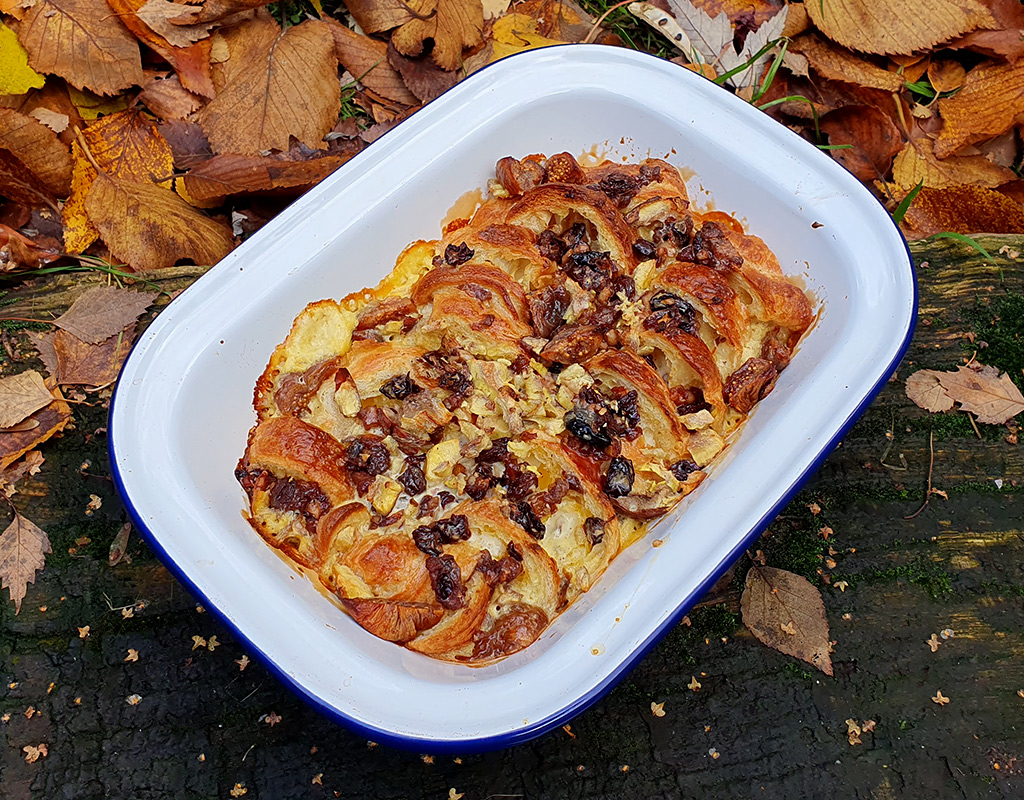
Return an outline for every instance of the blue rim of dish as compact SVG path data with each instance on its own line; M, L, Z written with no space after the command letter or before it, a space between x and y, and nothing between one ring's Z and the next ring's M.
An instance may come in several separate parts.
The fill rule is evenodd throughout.
M881 391L903 359L911 343L916 325L919 296L913 260L908 244L894 221L888 217L903 243L911 278L912 296L908 328L899 347L881 375L858 405L798 477L730 552L676 608L654 632L595 687L557 711L538 721L505 733L470 739L432 739L396 734L349 717L308 690L281 668L223 612L209 599L168 554L132 504L123 482L114 450L114 410L117 406L120 380L112 396L108 418L111 469L114 485L131 520L169 571L231 630L286 687L328 718L368 740L408 751L466 755L503 749L532 740L564 724L585 711L600 700L651 651L762 533L820 467ZM543 49L580 47L575 44L564 44ZM508 58L486 65L476 75ZM661 63L670 63L652 56L647 56ZM867 193L884 209L880 200Z

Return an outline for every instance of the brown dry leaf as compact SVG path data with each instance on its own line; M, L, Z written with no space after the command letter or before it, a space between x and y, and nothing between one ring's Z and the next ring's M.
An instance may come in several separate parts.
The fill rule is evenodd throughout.
M218 22L233 15L259 8L268 4L265 0L207 0L201 5L191 6L181 5L178 16L169 17L172 23L181 26L191 26L206 23Z
M55 332L53 343L59 365L53 377L57 385L77 385L99 387L111 384L116 378L130 350L133 337L131 326L120 334L111 337L97 344L90 344L63 330Z
M938 378L943 388L950 397L961 405L961 410L974 414L977 422L989 424L1004 424L1017 415L1024 412L1024 397L1007 373L1000 374L996 367L984 366L978 371L960 365L956 372L939 372Z
M108 566L113 567L124 561L130 563L131 558L127 556L127 547L129 538L133 525L129 522L122 525L112 541L108 553Z
M213 97L215 93L211 75L211 43L209 39L204 39L184 48L175 47L164 38L156 33L137 16L138 12L147 0L107 0L108 5L133 34L172 66L180 78L184 87L190 91L208 97Z
M7 588L15 605L15 614L19 613L22 601L26 594L28 583L34 583L36 572L45 567L45 554L52 552L47 533L16 511L14 519L0 536L0 576L3 588Z
M188 259L199 265L214 264L230 252L234 243L229 229L197 211L172 191L152 184L134 183L98 173L86 198L86 211L113 255L137 269L156 269L172 265L181 259Z
M321 147L323 138L333 127L340 109L340 83L338 79L333 37L324 22L308 20L281 33L277 23L267 18L261 18L245 24L259 27L272 35L264 38L267 44L258 57L247 63L200 113L199 121L215 150L252 155L268 150L287 151L291 135L309 147Z
M582 42L589 34L596 20L572 0L527 0L516 4L515 12L533 17L539 24L539 34L547 38L567 42ZM597 43L606 43L602 38Z
M407 105L419 105L419 99L409 91L398 72L387 61L388 47L386 43L358 34L334 20L325 17L325 22L333 35L337 59L361 84L388 99Z
M1001 134L1009 129L1019 115L1024 114L1024 60L1015 65L987 62L971 70L966 76L963 87L956 95L938 101L939 112L945 123L935 144L935 155L942 159L966 145Z
M1001 233L1024 233L1024 209L1018 202L995 190L968 185L937 189L923 188L914 200L904 218L902 228L908 240L921 238L945 231L967 234L980 232ZM900 198L907 193L893 185L895 198Z
M196 24L171 24L170 19L182 17L183 5L166 0L148 0L136 11L136 16L155 33L166 41L173 47L184 48L208 36L215 22L200 22ZM204 12L209 4L202 6Z
M19 426L8 431L0 431L0 470L5 469L16 460L63 429L68 423L71 417L70 407L64 401L58 390L54 389L54 402L32 414L28 419L37 423L30 428Z
M15 375L0 379L0 428L9 429L24 421L37 411L49 405L54 399L53 395L44 383L41 375L33 369Z
M966 70L959 62L952 59L931 59L928 65L927 72L930 84L936 91L941 93L953 91L960 88L963 84L966 74Z
M427 56L412 58L403 55L396 50L392 42L388 47L388 61L400 74L404 82L415 96L423 103L429 102L460 81L459 72L447 72L442 69Z
M84 127L83 119L71 99L67 85L63 81L51 80L43 88L21 95L0 95L0 106L7 107L26 115L35 116L34 111L41 110L66 115L69 119L69 126L59 137L68 147L74 139L74 127Z
M1016 175L1010 169L997 165L982 155L954 156L940 160L935 157L933 141L926 137L908 143L896 157L893 166L893 179L902 189L908 190L922 182L925 187L938 188L966 185L994 188L1014 179Z
M86 343L99 344L119 334L128 326L134 323L157 296L156 292L138 291L107 286L95 286L82 293L65 313L55 320L54 324Z
M905 78L880 67L845 49L834 45L816 34L810 34L800 37L791 43L789 50L804 56L816 73L825 78L891 92L900 92L903 88Z
M998 23L994 30L977 30L947 45L951 48L967 48L989 55L1005 59L1014 64L1024 55L1024 5L1018 0L982 0Z
M24 168L31 177L31 188L50 198L65 198L70 190L72 161L68 149L59 139L56 133L34 118L7 108L0 108L0 150L5 151ZM0 161L0 193L7 194L8 183L17 179L22 170L5 170L4 161Z
M94 0L35 0L21 23L19 38L28 52L30 65L39 72L59 75L79 89L87 88L99 94L110 95L142 82L141 56L138 42L119 20L105 5Z
M26 476L38 475L45 458L36 449L27 453L24 459L0 471L0 488L7 497L14 496L16 484Z
M182 178L182 184L190 199L197 203L220 200L226 196L255 191L307 188L316 184L343 165L351 156L326 156L305 161L282 160L270 157L243 156L227 154L214 157L204 162Z
M415 15L407 4L402 0L346 0L345 5L362 30L370 34L386 31L397 27L415 19Z
M907 54L930 48L939 43L981 27L995 27L996 23L989 11L978 0L918 0L911 9L903 0L814 0L804 5L815 25L829 38L852 49L870 53L887 54Z
M953 408L954 402L945 391L939 381L939 372L932 370L920 370L908 376L905 386L905 392L908 398L921 408L934 413L948 411Z
M762 23L775 16L786 3L781 0L693 0L692 5L705 11L709 16L714 17L724 12L730 21L737 27L743 26L749 30L756 30Z
M411 0L408 5L425 18L418 18L406 23L392 34L392 42L397 50L408 57L422 54L426 39L433 39L434 45L431 56L437 64L445 70L451 71L460 67L462 50L480 44L482 40L483 14L480 0L436 0L436 7L430 12L430 0Z
M941 690L938 690L935 696L931 698L933 703L940 705L947 705L950 703L950 699L942 695Z
M753 566L748 572L741 600L742 619L747 628L763 643L786 654L800 658L831 676L833 672L829 651L829 630L822 599L818 590L805 579L788 571L774 568ZM783 625L795 628L795 634L791 635L783 631Z
M830 151L833 158L845 167L861 181L868 182L882 178L888 173L894 156L900 151L903 141L898 129L887 115L873 106L853 104L829 113L820 119L820 129L828 134L830 143L834 145L848 144L853 146Z
M145 104L147 108L159 117L168 120L182 120L199 109L204 102L201 97L189 91L182 86L179 76L171 75L170 77L148 81L139 97L140 101Z
M27 745L22 748L25 755L25 761L28 763L35 763L39 758L48 756L48 748L45 743L41 743L37 746Z

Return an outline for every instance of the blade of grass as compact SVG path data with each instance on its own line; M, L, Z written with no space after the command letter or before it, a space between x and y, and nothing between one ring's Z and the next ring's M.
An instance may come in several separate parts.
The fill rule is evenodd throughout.
M783 42L779 52L774 59L759 88L752 98L751 102L756 103L768 90L772 84L788 48L789 40L775 40Z
M923 188L923 178L902 200L892 214L892 218L897 225L902 224L905 215L911 205Z
M771 107L790 101L804 102L810 106L814 124L816 139L820 141L821 137L818 114L813 102L803 95L792 95L780 98L755 106L760 110L765 110Z
M853 144L849 144L823 145L819 144L815 145L818 149L825 150L830 150L849 149L853 148Z
M927 237L928 240L945 239L950 239L958 241L971 247L978 251L984 258L990 262L995 263L994 259L983 246L970 236L955 232L947 231L939 232Z
M760 57L771 50L781 40L777 39L767 43L758 51L745 62L721 74L712 81L720 86L729 78L739 73L744 71L754 64Z

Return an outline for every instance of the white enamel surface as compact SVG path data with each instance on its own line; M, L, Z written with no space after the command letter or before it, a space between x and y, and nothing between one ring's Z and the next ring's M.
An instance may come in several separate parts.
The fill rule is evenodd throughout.
M127 498L160 550L217 609L306 695L358 724L398 737L449 743L500 744L581 704L626 663L734 551L817 458L893 362L910 328L914 302L913 280L904 244L882 209L853 178L823 154L745 103L683 68L623 49L578 45L533 51L499 63L461 83L313 189L179 297L142 336L121 376L110 425L115 461ZM581 154L594 146L619 158L663 157L699 176L690 183L693 202L734 213L773 248L786 272L803 280L822 308L819 321L711 478L643 541L621 555L601 581L525 651L489 668L475 669L436 662L368 635L261 541L242 519L243 495L232 475L253 419L253 383L305 304L374 284L391 269L398 253L414 238L436 238L444 214L466 190L485 186L499 157L564 151Z

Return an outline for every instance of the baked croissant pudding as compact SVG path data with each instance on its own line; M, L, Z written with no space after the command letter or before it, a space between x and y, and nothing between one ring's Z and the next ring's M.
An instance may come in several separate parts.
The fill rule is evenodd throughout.
M434 658L471 665L489 664L529 646L558 614L594 584L617 554L696 487L756 403L770 392L812 319L811 303L783 274L771 249L723 212L694 212L678 171L664 160L583 167L569 154L500 159L486 199L472 217L448 223L440 240L410 244L377 288L307 305L257 381L254 402L257 420L235 474L249 499L247 519L264 540L317 578L359 625L374 635Z

